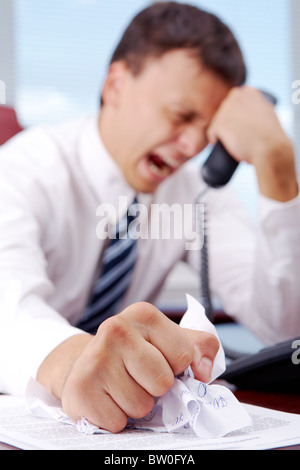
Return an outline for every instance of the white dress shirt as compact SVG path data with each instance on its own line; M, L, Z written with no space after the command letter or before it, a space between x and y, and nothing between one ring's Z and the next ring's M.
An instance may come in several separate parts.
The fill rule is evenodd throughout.
M30 377L35 377L39 366L50 352L64 340L81 332L75 327L90 296L105 243L97 234L98 210L102 203L118 208L121 196L131 202L136 195L102 144L98 131L96 117L92 116L56 127L49 126L28 130L15 137L0 148L0 392L23 394ZM260 217L258 227L254 226L243 208L229 188L207 191L205 198L209 217L209 241L211 288L221 301L226 312L248 327L268 344L296 336L300 331L300 198L286 203L280 203L260 197ZM138 259L131 286L119 307L120 311L130 303L142 300L154 302L169 272L179 260L185 260L199 271L199 252L186 249L187 240L182 237L178 239L138 239ZM204 185L193 165L186 164L159 187L154 195L138 194L139 202L150 210L152 204L192 204Z

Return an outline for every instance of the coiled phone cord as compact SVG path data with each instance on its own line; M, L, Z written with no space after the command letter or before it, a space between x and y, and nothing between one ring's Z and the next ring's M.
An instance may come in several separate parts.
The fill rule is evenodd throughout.
M214 319L211 296L210 290L209 273L208 247L207 238L207 228L208 218L207 213L206 206L202 199L208 188L207 186L198 196L196 202L196 207L197 227L200 232L200 238L202 235L202 245L200 249L200 290L201 302L205 310L206 315L209 320L213 323ZM203 205L203 212L200 210Z
M200 290L201 302L205 310L205 314L212 324L215 320L212 303L210 286L209 271L208 242L208 213L205 202L201 201L208 188L207 186L199 195L196 200L196 207L197 227L202 237L203 243L200 249ZM227 359L235 360L245 356L246 354L228 348L223 346L224 352ZM203 211L200 210L203 205Z

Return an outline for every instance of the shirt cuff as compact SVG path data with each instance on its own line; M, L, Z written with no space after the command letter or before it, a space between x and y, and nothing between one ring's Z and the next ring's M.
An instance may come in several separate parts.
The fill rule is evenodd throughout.
M70 325L67 320L58 314L41 299L38 297L33 296L26 302L21 302L14 318L6 321L5 327L1 333L0 337L1 341L0 350L0 392L17 395L24 395L28 383L31 378L36 378L37 373L40 366L46 357L60 344L72 336L87 333Z
M261 194L259 194L259 208L260 216L261 220L264 220L271 214L275 211L284 211L286 210L294 207L299 209L300 207L300 192L297 197L287 202L282 202L271 199Z
M259 197L259 215L260 225L262 232L267 238L268 247L271 251L276 252L277 256L290 256L292 252L295 255L300 253L300 193L297 197L287 202L282 202L273 200L261 195Z

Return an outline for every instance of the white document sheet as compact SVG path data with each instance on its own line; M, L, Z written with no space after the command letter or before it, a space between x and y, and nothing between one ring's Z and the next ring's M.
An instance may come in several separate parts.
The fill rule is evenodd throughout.
M285 413L249 405L242 405L252 419L252 425L218 438L203 439L191 434L171 433L166 432L160 433L144 429L139 430L133 429L126 429L118 434L105 433L101 434L81 434L74 426L49 418L35 417L28 409L23 398L7 396L0 396L0 441L25 450L88 450L119 451L152 450L151 454L159 455L156 451L163 450L192 451L201 450L233 450L244 450L269 449L300 444L300 415ZM105 452L103 455L111 456L113 454ZM147 457L145 453L144 460L147 464Z

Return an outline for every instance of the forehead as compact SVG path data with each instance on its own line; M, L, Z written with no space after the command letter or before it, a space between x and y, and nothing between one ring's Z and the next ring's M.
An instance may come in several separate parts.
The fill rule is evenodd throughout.
M169 52L158 58L148 58L140 74L136 77L135 90L142 93L145 99L150 99L154 102L159 101L168 106L181 106L193 109L198 108L215 108L225 97L229 90L229 86L219 77L213 72L207 69L202 65L200 60L194 57L190 51L182 50L177 50Z

